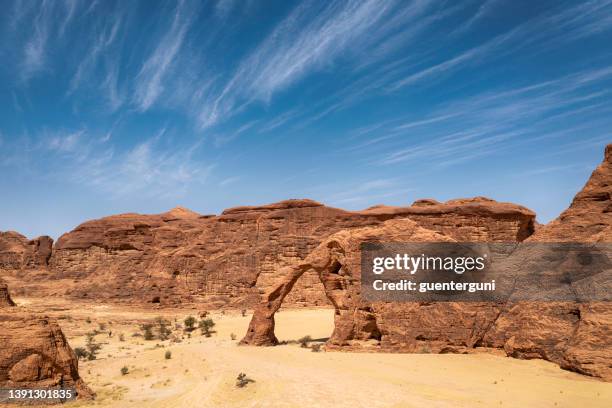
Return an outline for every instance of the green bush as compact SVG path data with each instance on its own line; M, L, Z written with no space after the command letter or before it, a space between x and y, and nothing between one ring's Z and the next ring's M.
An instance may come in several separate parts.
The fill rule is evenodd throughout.
M97 356L97 354L102 347L101 344L97 343L95 340L95 335L97 335L93 332L89 332L91 333L87 333L87 335L86 348L88 352L87 356L88 360L95 360Z
M127 366L123 366L121 369L121 374L123 375L127 375L129 371L128 367Z
M153 333L153 324L149 323L146 323L141 325L141 329L143 332L143 336L145 340L153 340L155 337Z
M85 359L87 358L89 354L87 350L83 347L76 347L74 350L77 359Z
M213 332L211 330L215 325L214 321L210 318L206 319L204 319L199 322L199 327L201 330L202 334L206 336L206 337L210 337Z
M236 387L241 388L242 388L249 384L248 383L252 382L256 382L252 379L247 377L248 376L244 373L240 373L237 377L236 383Z
M170 328L171 322L161 317L157 317L155 320L156 325L158 334L158 338L163 341L168 339L172 331Z
M188 316L184 321L185 329L186 331L190 332L194 330L195 329L195 325L197 321L197 319L196 318L192 316Z

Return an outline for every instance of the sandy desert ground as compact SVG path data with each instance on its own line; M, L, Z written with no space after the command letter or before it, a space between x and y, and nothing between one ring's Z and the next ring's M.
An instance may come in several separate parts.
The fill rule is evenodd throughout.
M542 360L524 361L486 353L459 355L357 353L322 351L317 353L293 343L269 348L244 347L236 345L248 326L250 312L243 317L239 311L210 314L216 323L214 336L206 338L198 331L178 342L153 340L147 341L133 333L141 333L140 324L159 316L181 323L187 315L197 316L198 310L140 310L130 307L67 304L57 301L17 298L17 303L57 317L73 348L85 345L85 333L105 327L95 338L103 346L96 361L80 361L80 374L97 395L97 400L90 402L74 402L67 405L73 407L398 407L612 407L612 384L603 382L562 370L553 364ZM322 342L333 331L333 311L328 309L282 310L277 316L277 335L280 340L296 340L307 335ZM235 387L236 377L242 372L255 381L242 388ZM122 376L121 370L125 365L130 372ZM168 349L171 353L171 359L164 358Z

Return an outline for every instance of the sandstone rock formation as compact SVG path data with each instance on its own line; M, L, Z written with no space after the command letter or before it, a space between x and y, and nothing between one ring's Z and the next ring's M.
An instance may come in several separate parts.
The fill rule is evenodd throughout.
M0 280L0 308L4 307L15 306L15 304L11 298L8 288L8 285L4 283Z
M19 308L4 308L0 314L0 368L0 388L75 388L79 398L91 398L93 393L79 376L77 359L57 323L46 317L41 317L15 310Z
M111 301L160 303L165 305L189 302L207 303L214 307L248 307L259 303L261 293L265 293L275 282L280 268L301 261L328 236L340 230L380 224L389 219L410 218L419 225L439 232L451 234L459 240L520 241L530 236L533 230L535 214L523 207L479 197L467 200L452 200L445 203L420 201L409 207L392 207L378 206L362 211L354 212L328 207L311 200L290 200L268 205L227 209L220 216L200 215L180 207L159 215L123 214L86 222L58 239L49 262L48 272L40 277L51 285L35 289L53 295L64 295L81 299L105 299ZM328 301L316 273L308 271L300 279L286 301L293 305L327 305Z
M545 358L556 362L565 368L575 371L612 380L612 305L608 302L562 302L540 303L523 302L507 307L488 332L485 342L491 346L504 347L509 355L525 358ZM539 228L537 232L526 241L531 242L601 242L612 243L612 144L606 147L603 161L592 174L583 189L576 195L571 204L557 219Z
M51 256L53 241L49 236L42 236L32 240L28 240L25 236L13 231L0 232L0 270L19 270L25 268L31 268L46 267Z
M273 345L278 342L274 334L274 314L299 277L308 270L315 270L324 286L325 293L335 308L336 314L334 331L327 343L328 347L363 347L364 341L373 340L377 350L412 352L423 350L430 352L465 352L477 346L503 348L509 356L524 358L543 358L555 362L568 369L612 381L612 316L610 303L547 302L489 303L414 303L365 302L360 296L360 276L359 245L363 242L408 242L461 240L478 241L480 236L456 235L452 229L434 231L421 228L409 220L391 220L378 226L342 231L331 236L310 253L306 259L282 270L279 282L267 292L261 304L256 308L247 333L240 343L255 345ZM530 239L534 241L589 241L612 242L610 213L609 209L612 180L612 146L608 146L603 164L595 171L586 186L576 197L571 207L557 220L542 228ZM427 208L438 205L434 200L423 200L415 203L416 207ZM518 247L515 257L524 256Z
M574 198L569 208L564 211L557 219L540 228L535 236L531 237L530 241L549 242L563 242L567 241L588 242L612 242L612 143L605 148L604 160L594 171L584 187Z

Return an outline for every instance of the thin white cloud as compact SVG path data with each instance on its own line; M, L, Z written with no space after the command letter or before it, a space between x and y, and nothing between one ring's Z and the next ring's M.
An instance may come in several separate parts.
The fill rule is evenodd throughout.
M144 63L136 79L136 85L134 101L140 111L145 111L152 106L164 90L164 80L182 47L187 32L191 24L194 10L186 6L186 1L181 1L177 6L174 15L171 26L162 38L158 45L149 57Z
M22 79L27 81L34 75L45 68L46 47L49 39L50 33L51 4L47 1L43 1L39 8L39 11L33 22L32 30L32 34L30 38L26 43L23 52L23 57L21 75Z
M322 9L308 1L297 7L240 66L216 98L210 101L200 112L199 119L202 128L214 125L223 117L230 115L239 103L239 99L269 101L273 94L291 85L307 74L330 63L351 46L355 45L362 36L370 35L380 21L394 6L394 1L382 3L372 0L363 1L332 2ZM312 18L313 14L318 12L317 16Z
M612 77L612 69L606 68L589 69L546 81L511 88L485 92L451 101L436 109L431 110L428 116L404 122L389 123L383 128L377 127L365 134L365 141L348 149L342 149L343 154L361 154L365 152L374 159L367 162L382 165L394 165L405 162L424 163L431 167L448 167L471 159L501 152L508 148L547 139L561 139L577 133L582 134L586 128L596 129L602 124L592 120L611 108L606 105L611 93L602 85ZM584 129L564 126L565 121L578 114L590 120ZM409 148L405 146L409 137Z
M70 82L68 94L74 92L85 78L92 73L98 63L99 59L114 43L122 24L123 20L122 15L115 15L113 18L113 23L104 27L99 35L92 41L93 45L88 51L84 58L80 62L75 73ZM112 68L111 70L116 70L119 68Z
M72 20L75 14L79 4L78 0L64 0L65 12L65 18L62 23L59 29L59 36L62 38L68 26Z
M224 179L219 182L219 186L223 187L234 183L240 180L240 177L236 176L232 176L234 177L229 177Z
M200 142L190 146L168 149L163 136L167 133L166 128L161 128L155 135L127 150L121 151L115 149L110 141L111 137L110 131L102 136L92 134L86 130L45 132L40 135L40 144L26 151L32 160L48 159L45 177L57 177L77 183L117 198L136 195L155 197L161 196L179 197L187 193L191 187L204 184L215 166L209 163L203 163L195 158Z
M64 133L47 136L47 149L64 153L68 153L75 152L79 147L82 140L81 140L86 131L81 130L69 133Z
M100 86L106 98L110 111L113 112L119 109L122 105L124 101L123 95L119 88L118 81L118 73L119 65L115 63L116 64L109 64L106 76L104 80Z
M215 12L219 17L223 18L228 16L228 15L233 9L236 5L236 0L218 0L216 4L215 5Z
M612 30L612 18L610 14L612 7L612 0L605 1L591 1L563 9L554 14L537 17L522 24L479 45L462 52L457 55L442 62L430 66L394 82L388 89L392 91L424 81L428 86L460 68L464 68L480 63L485 60L490 62L501 57L509 55L521 49L525 49L533 51L551 49L587 36L598 34L602 32Z

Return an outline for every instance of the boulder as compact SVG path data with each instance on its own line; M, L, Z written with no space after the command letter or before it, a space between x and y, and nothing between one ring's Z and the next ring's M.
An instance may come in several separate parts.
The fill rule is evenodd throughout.
M0 342L2 346L0 350L0 388L74 388L78 394L78 398L89 399L93 397L93 393L79 376L78 369L78 360L57 323L52 319L27 313L12 308L3 310L0 314Z

